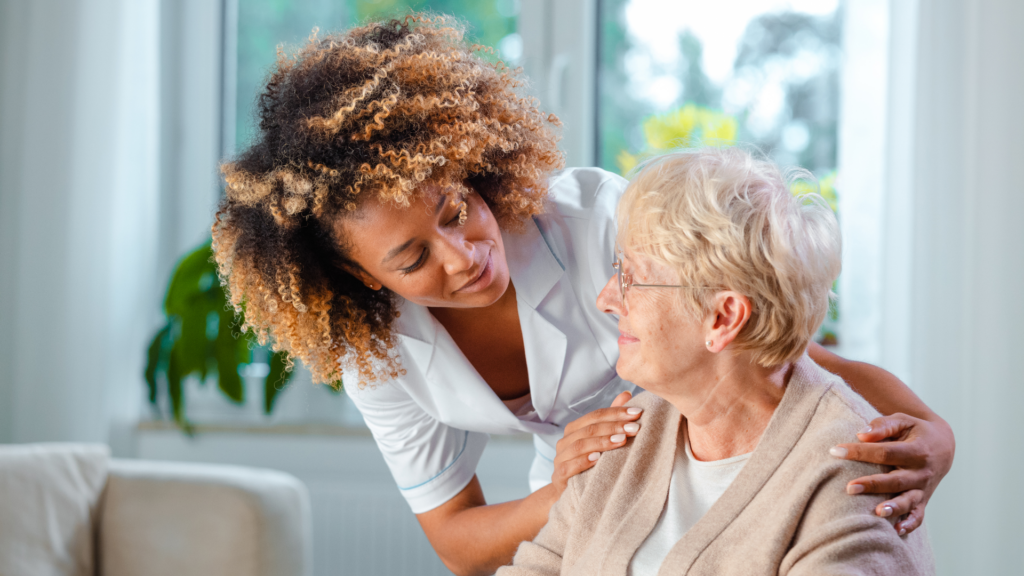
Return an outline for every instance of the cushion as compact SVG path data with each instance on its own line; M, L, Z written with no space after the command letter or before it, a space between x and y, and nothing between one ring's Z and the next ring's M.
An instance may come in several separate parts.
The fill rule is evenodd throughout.
M106 483L109 449L102 445L68 444L28 444L24 445L0 445L0 576L94 576L94 534L100 497Z

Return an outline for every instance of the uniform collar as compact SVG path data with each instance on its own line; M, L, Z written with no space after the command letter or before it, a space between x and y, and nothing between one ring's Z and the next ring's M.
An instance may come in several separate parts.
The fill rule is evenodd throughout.
M553 409L561 380L567 347L566 335L545 317L543 302L566 273L541 233L536 219L530 219L521 233L501 233L511 278L515 287L530 379L531 400L540 420L545 421ZM551 433L546 424L541 431L513 416L467 361L447 365L436 358L439 348L450 349L455 357L463 356L442 326L425 307L400 299L399 307L400 315L393 326L410 358L400 360L413 362L436 390L444 389L457 404L463 404L469 413L493 420L493 414L503 414L496 424L508 425L519 430L530 428L530 432ZM455 420L464 420L467 412L449 415ZM485 407L497 410L480 410Z

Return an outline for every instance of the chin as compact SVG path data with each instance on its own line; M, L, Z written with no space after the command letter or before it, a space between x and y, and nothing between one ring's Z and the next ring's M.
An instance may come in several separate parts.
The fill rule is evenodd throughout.
M633 371L629 368L628 362L624 362L620 352L620 356L616 364L616 372L620 378L629 382L636 384Z

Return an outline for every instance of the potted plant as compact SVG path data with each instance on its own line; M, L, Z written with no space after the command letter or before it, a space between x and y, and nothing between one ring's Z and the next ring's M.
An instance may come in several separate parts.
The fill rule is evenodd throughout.
M184 379L194 374L203 385L215 374L219 390L233 402L241 405L246 399L240 368L253 362L254 351L269 355L269 369L263 384L264 393L263 412L270 415L278 395L292 375L283 352L273 352L258 344L252 332L239 333L234 312L219 281L209 241L183 257L174 269L164 302L165 325L157 332L148 347L145 374L149 401L160 416L161 393L167 394L173 420L189 435L195 431L185 411Z

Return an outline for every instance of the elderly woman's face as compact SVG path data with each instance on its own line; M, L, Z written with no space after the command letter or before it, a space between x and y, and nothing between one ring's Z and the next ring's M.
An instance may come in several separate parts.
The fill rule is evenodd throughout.
M618 315L620 336L618 342L620 353L616 369L621 377L656 393L660 385L674 381L693 368L706 351L703 342L704 330L701 323L685 310L676 288L666 287L632 287L628 289L623 304L616 276L612 276L598 297L597 305L605 312ZM626 248L621 259L624 274L631 275L635 284L678 284L677 278L668 269Z
M432 307L479 307L491 305L506 292L510 278L499 227L489 207L477 193L465 189L466 211L461 223L462 210L438 190L431 189L405 209L372 199L361 207L356 215L340 222L343 236L350 244L350 257L364 269L356 273L364 283L375 288L383 286L415 304Z

